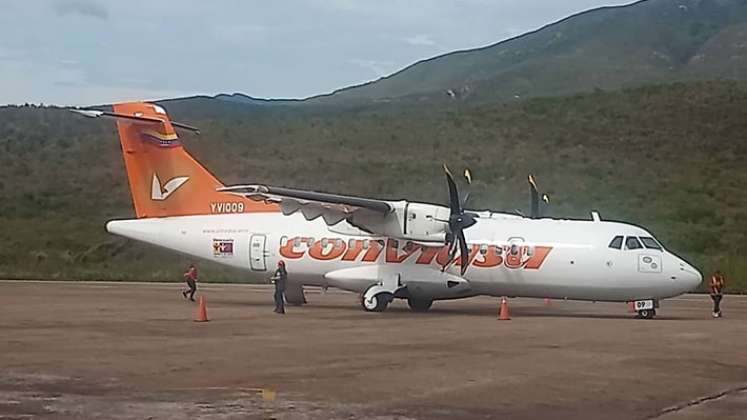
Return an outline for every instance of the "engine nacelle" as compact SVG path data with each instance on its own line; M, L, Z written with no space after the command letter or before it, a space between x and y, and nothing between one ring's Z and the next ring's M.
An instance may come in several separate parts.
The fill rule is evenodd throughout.
M406 202L403 208L401 209L403 222L402 231L402 238L418 241L432 241L443 242L445 237L448 225L445 221L449 219L450 210L445 207L431 204L412 202ZM396 212L400 212L399 208Z
M448 226L447 221L451 212L448 208L437 205L403 201L389 202L394 209L382 219L380 214L363 211L356 212L348 220L350 226L361 234L365 231L376 235L380 235L419 242L443 243ZM352 235L357 233L340 225L329 228L331 231Z

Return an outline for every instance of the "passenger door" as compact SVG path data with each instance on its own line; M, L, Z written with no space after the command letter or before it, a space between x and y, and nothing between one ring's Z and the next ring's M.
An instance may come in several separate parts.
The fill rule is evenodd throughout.
M266 235L262 234L255 234L250 236L250 266L253 271L266 271Z

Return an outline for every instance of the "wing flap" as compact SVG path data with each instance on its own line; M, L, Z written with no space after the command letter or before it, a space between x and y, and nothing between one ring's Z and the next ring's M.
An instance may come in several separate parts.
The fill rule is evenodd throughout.
M264 185L240 185L221 188L217 191L242 195L253 200L278 203L283 214L290 215L300 211L307 220L312 220L322 217L327 225L333 226L344 220L370 233L371 229L361 225L353 220L364 220L376 223L384 220L394 209L390 203L386 201L366 198L279 187L275 187Z
M220 188L219 191L224 192L241 194L251 198L281 202L287 199L292 199L300 203L309 202L316 202L321 204L334 205L338 205L340 210L352 212L357 208L364 208L385 214L393 210L392 206L386 201L359 197L317 192L313 191L261 185L239 185Z

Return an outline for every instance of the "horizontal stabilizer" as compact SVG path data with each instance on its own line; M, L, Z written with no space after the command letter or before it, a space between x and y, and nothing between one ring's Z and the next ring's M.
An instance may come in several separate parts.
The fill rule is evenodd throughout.
M71 111L90 118L107 117L129 120L130 121L136 121L144 123L162 124L166 121L158 118L141 115L130 115L112 112L98 110L76 109L71 109ZM188 130L193 132L199 135L199 129L195 127L186 124L170 121L171 125L175 127Z

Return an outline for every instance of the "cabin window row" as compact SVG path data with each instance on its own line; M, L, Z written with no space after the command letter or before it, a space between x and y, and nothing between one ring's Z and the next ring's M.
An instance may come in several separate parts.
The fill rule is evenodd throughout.
M281 247L287 246L288 242L292 241L295 248L305 244L310 247L314 244L315 240L313 237L302 238L298 237L291 239L284 235L280 240ZM329 245L333 245L339 247L343 245L341 239L329 239L323 238L320 245L325 248ZM506 247L506 255L519 255L522 247L516 244L512 244ZM378 242L379 246L383 248L385 245L385 241L380 239L376 240L370 240L366 239L361 241L362 248L365 250L370 247L370 241ZM502 256L504 253L504 246L500 245L493 246L493 251L496 256ZM480 254L484 256L487 255L491 247L486 244L481 244L479 250ZM534 246L526 246L525 254L531 257L534 253ZM354 239L350 239L347 244L348 248L354 248L359 240ZM392 247L399 248L399 241L392 239ZM405 245L405 250L414 245L412 242L408 241Z

